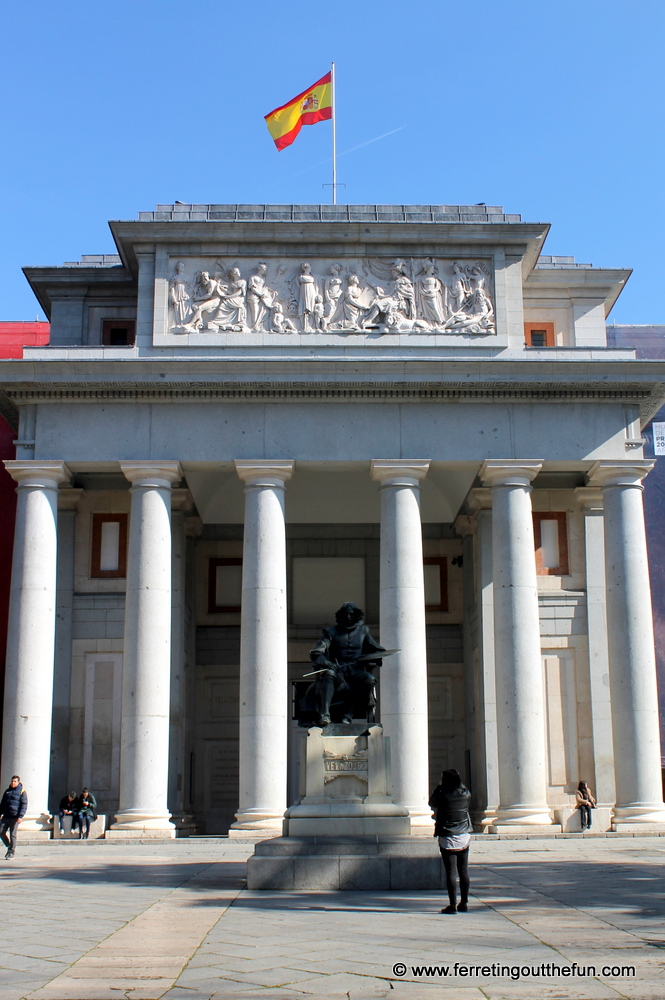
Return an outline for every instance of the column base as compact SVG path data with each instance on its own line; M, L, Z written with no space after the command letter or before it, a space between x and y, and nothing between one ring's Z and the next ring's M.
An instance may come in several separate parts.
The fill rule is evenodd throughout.
M561 825L552 823L546 824L529 824L519 825L517 824L505 825L498 822L487 828L488 834L505 835L549 836L553 836L562 832Z
M612 817L612 830L618 827L638 826L643 829L645 825L665 825L665 804L656 802L654 803L634 803L624 806L615 805Z
M265 839L282 835L284 817L284 813L274 814L259 810L249 810L236 813L236 821L231 825L228 835L230 839L246 839L248 835L252 837L257 836L265 836Z
M490 828L496 821L496 809L491 807L473 813L471 817L475 833L487 834L492 832Z
M510 826L548 826L552 824L552 815L547 805L535 804L531 805L499 806L497 810L493 825Z
M185 837L194 836L198 830L192 814L186 813L171 814L171 822L176 831L176 837L180 838Z
M18 833L30 836L31 839L51 839L53 827L53 821L50 815L45 813L37 814L26 813L18 827Z
M427 807L426 811L418 807L412 807L406 806L409 815L410 825L410 835L415 836L432 837L434 833L434 822L431 809Z
M116 821L106 833L106 838L111 839L124 837L153 838L151 837L174 838L176 834L176 828L170 821L170 814L167 812L163 814L149 814L131 810L116 814Z
M175 828L165 829L160 830L156 829L146 829L142 830L128 829L119 829L114 827L106 831L104 835L104 840L117 840L121 841L130 840L153 840L162 841L176 838L176 832Z

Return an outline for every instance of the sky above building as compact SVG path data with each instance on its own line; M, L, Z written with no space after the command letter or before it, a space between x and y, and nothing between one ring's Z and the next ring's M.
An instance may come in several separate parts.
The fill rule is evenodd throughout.
M662 49L665 7L660 0L594 0L535 3L530 0L477 0L473 4L436 0L342 0L324 5L298 0L257 0L235 5L222 0L121 0L105 5L35 1L28 6L10 3L3 12L3 154L0 158L3 204L0 220L0 321L43 318L20 269L23 265L58 264L84 254L114 252L107 219L131 219L158 203L317 203L331 198L331 123L305 127L293 145L277 153L262 117L313 84L336 61L339 201L354 203L497 204L529 221L553 223L544 251L600 266L634 268L634 273L610 318L619 323L663 323L665 310L651 278L658 255L663 207L660 197L665 146L662 124Z

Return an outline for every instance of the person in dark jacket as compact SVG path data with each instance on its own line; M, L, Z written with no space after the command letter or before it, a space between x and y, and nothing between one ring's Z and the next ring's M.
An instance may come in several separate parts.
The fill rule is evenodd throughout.
M87 787L84 787L81 794L77 799L75 805L75 811L78 822L79 830L79 839L88 839L91 823L96 817L97 804L94 795L89 791Z
M438 839L446 874L446 883L450 904L440 912L453 915L458 912L467 912L469 887L468 862L470 835L472 828L469 813L471 794L463 784L459 773L453 769L442 772L441 782L432 793L429 804L435 814L435 829L434 834ZM460 893L460 902L457 904L457 877L459 877Z
M64 822L64 817L68 815L72 816L71 827L71 832L73 833L77 823L75 809L76 792L72 791L61 799L59 807L59 823L61 835L65 835Z
M26 813L28 802L27 793L23 788L19 775L13 775L9 786L4 792L0 801L0 837L8 849L5 858L10 859L15 856L18 827Z

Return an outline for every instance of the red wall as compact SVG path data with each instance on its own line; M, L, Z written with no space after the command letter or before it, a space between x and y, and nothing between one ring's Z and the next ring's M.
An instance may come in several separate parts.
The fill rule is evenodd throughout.
M15 482L4 469L3 460L15 458L15 447L13 443L17 434L0 416L0 699L4 690L4 677L6 650L8 610L16 503ZM23 358L23 346L38 346L49 344L49 324L45 322L0 322L0 359Z
M23 354L22 350L24 346L39 346L48 344L50 324L46 322L0 322L0 359L21 358ZM8 457L3 453L2 458Z

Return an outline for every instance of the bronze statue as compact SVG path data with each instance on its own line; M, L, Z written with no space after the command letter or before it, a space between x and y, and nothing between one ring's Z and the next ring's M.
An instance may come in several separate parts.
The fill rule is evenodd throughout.
M315 679L307 690L301 712L301 724L326 726L333 722L351 723L354 718L366 718L371 722L376 704L375 691L377 681L371 670L382 665L381 654L388 653L371 635L363 620L364 612L353 603L347 602L335 613L336 625L323 631L322 637L310 653L310 658L317 669Z

